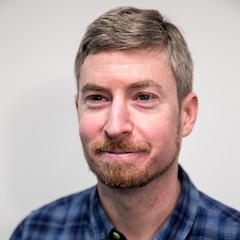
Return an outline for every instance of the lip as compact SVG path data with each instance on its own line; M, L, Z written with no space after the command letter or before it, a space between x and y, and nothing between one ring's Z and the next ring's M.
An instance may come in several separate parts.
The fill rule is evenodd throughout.
M125 160L131 159L132 160L138 158L140 158L140 156L145 155L146 155L146 152L137 151L131 152L129 152L118 150L110 152L102 152L101 154L103 158L108 159L116 160L120 159Z
M106 151L106 153L119 154L127 154L130 153L128 154L134 153L138 153L142 151L131 151L119 150L115 150L113 151Z

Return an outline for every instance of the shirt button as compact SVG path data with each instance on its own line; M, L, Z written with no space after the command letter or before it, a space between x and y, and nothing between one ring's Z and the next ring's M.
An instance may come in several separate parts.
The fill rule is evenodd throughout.
M116 232L112 232L113 237L116 239L120 239L121 238L119 234Z
M110 232L108 238L108 240L127 240L125 236L115 228L113 228Z

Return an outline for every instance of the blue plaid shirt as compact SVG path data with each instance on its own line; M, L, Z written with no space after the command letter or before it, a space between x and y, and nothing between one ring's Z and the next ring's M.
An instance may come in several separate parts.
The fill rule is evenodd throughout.
M45 206L38 210L31 213L18 227L12 235L11 240L18 240L22 239L27 240L80 240L99 240L126 239L122 233L115 229L105 214L101 205L96 186L84 191L61 199ZM172 215L154 239L155 240L165 239L168 240L184 240L182 239L194 240L199 239L204 240L208 239L229 240L240 240L240 213L214 200L197 190L181 167L179 167L179 178L182 184L182 191L175 210Z

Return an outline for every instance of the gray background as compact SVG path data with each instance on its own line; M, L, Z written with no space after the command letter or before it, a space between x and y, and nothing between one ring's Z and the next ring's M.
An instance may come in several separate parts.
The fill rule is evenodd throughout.
M236 0L144 0L127 1L123 0L90 0L86 1L74 0L0 0L0 7L0 191L0 239L8 239L10 234L16 226L30 211L58 198L81 190L95 184L95 178L88 169L83 156L78 135L77 117L74 106L75 84L73 72L73 63L80 40L88 24L98 16L111 8L122 5L129 5L146 8L157 8L181 28L191 50L195 65L194 90L199 95L200 105L199 118L192 134L184 140L180 161L199 189L227 204L240 210L240 125L240 82L240 2Z

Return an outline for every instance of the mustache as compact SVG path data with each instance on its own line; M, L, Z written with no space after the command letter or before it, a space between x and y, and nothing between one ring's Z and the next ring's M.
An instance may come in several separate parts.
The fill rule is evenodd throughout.
M93 148L95 154L99 154L103 152L112 152L116 151L133 152L150 152L151 148L150 148L149 144L145 143L135 143L131 141L127 140L117 140L119 141L113 140L115 141L109 140L105 140L105 141L101 143L97 143Z

